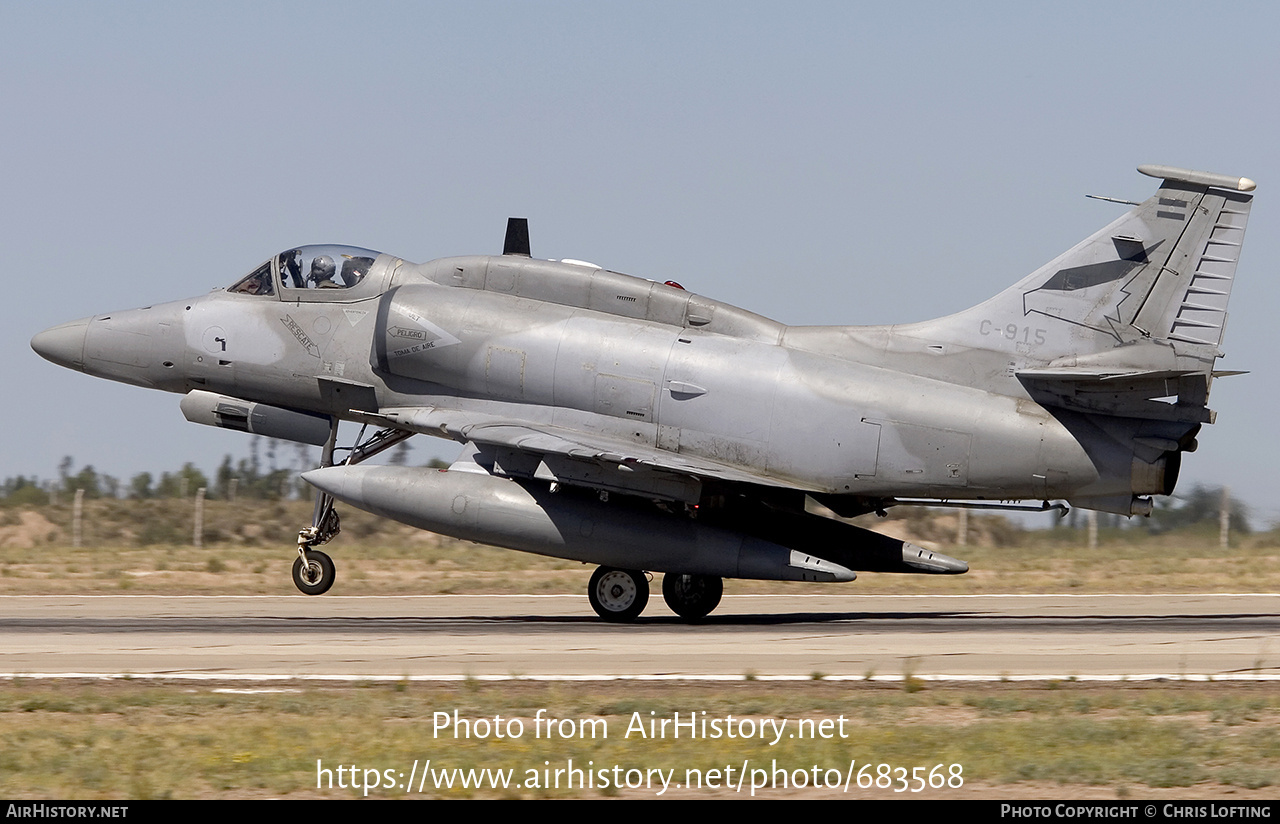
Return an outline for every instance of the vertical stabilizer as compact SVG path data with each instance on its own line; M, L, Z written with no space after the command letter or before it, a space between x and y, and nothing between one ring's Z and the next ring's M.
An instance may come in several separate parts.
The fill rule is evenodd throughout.
M1198 355L1211 363L1220 345L1227 320L1227 309L1252 199L1252 180L1161 166L1142 166L1139 171L1163 178L1155 195L994 298L944 321L951 330L967 330L968 342L983 346L1007 329L1031 327L1031 336L1050 344L1035 350L1033 359L1047 363L1062 355L1085 359L1124 344L1147 341L1173 345L1178 349L1210 347Z

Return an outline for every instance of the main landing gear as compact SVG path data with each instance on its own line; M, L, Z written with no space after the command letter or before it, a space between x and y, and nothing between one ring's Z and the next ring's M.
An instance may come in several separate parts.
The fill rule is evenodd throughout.
M720 577L710 575L666 573L663 580L663 598L674 613L690 621L700 620L709 614L719 603L723 594L723 583Z
M648 604L649 584L645 572L601 566L593 573L588 588L588 597L594 611L605 621L616 623L627 623L635 620ZM662 585L664 599L673 612L686 620L695 621L705 617L719 604L723 593L723 580L718 576L709 575L666 573Z
M292 576L295 586L306 595L319 595L328 591L335 581L336 571L332 559L325 553L314 548L330 542L341 530L340 519L334 508L334 498L317 490L312 525L299 531L297 545L299 557L293 563ZM362 428L355 446L350 448L344 464L351 465L357 464L392 447L411 436L412 432L390 429L380 430L367 440L362 439L366 428ZM330 417L330 434L322 450L321 467L333 466L339 419Z
M623 623L634 621L647 605L649 594L648 582L644 572L601 566L592 575L588 589L589 600L596 613L605 621Z

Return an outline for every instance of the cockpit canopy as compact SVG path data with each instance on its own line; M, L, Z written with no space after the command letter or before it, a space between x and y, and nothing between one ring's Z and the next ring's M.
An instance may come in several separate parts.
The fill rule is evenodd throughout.
M286 288L349 288L361 282L380 253L371 250L354 247L330 245L312 245L284 251L277 258L282 286Z
M253 295L275 295L278 289L349 289L360 283L369 272L380 253L369 249L339 245L308 245L287 250L267 261L229 288L229 292Z

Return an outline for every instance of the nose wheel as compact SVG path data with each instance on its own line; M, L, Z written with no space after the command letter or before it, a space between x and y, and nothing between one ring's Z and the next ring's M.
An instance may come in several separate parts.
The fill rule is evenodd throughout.
M648 581L643 572L601 566L592 574L588 589L588 596L592 607L603 620L616 623L633 622L641 613L647 604L649 593Z
M327 554L318 550L304 550L293 563L292 576L296 587L303 593L309 595L319 595L328 591L335 581L336 573L334 563Z
M317 519L321 526L304 528L300 531L298 541L298 556L293 562L292 576L295 586L303 593L309 595L320 595L326 592L333 586L336 576L335 566L329 555L313 547L327 542L340 532L339 516L332 508L333 500L330 496L319 493L317 507L321 512Z
M303 593L309 595L320 595L332 588L336 576L334 564L329 556L314 548L329 542L341 532L340 518L335 510L333 497L317 489L311 525L299 531L297 542L298 556L293 563L292 576L296 587ZM381 430L366 440L363 434L367 431L363 427L343 464L354 465L390 448L412 436L413 432L391 429ZM329 435L322 452L320 467L333 466L337 440L339 420L331 416Z

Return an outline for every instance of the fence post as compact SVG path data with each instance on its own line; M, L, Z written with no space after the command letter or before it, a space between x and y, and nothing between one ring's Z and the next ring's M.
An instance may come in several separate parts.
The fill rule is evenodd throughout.
M1229 487L1225 486L1222 489L1220 505L1219 521L1220 531L1219 540L1220 548L1227 549L1229 545L1230 513L1230 496Z
M75 492L73 505L72 538L73 547L78 548L82 547L82 525L84 490L78 488Z
M203 544L203 532L204 506L206 494L206 487L201 487L196 491L195 504L194 529L193 541L195 548L201 548Z

